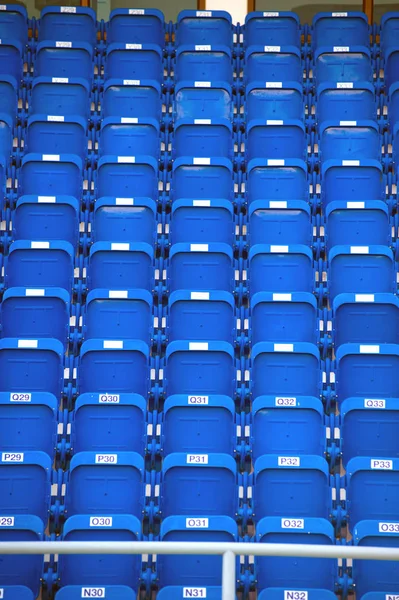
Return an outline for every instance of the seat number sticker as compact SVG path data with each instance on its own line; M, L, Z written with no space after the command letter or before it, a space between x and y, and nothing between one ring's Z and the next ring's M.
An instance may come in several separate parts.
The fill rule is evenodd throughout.
M188 404L193 405L208 405L209 401L209 397L207 396L188 396Z
M308 600L308 592L306 591L284 590L284 600Z
M23 462L24 460L24 453L2 453L2 462Z
M191 529L204 528L208 528L209 526L209 519L207 518L186 518L186 528Z
M117 454L96 454L95 457L95 463L98 464L117 464Z
M206 598L207 596L207 588L202 587L200 588L190 587L186 587L184 588L183 589L183 598Z
M371 459L371 469L390 470L394 469L393 468L393 461L391 460Z
M99 403L115 404L120 402L120 397L119 395L105 394L100 394L99 397Z
M86 588L82 588L81 598L105 598L105 588L95 587L84 587Z
M300 465L300 457L285 457L279 456L278 459L278 466L294 466L299 467Z
M98 516L91 516L90 519L89 526L92 527L112 527L113 519L112 517Z
M186 460L187 464L208 464L208 455L206 454L188 454Z
M304 520L302 519L294 519L285 518L281 519L281 525L282 529L304 529Z
M4 516L0 516L0 527L13 527L14 525L15 519L14 517Z
M10 393L10 402L31 402L31 393Z

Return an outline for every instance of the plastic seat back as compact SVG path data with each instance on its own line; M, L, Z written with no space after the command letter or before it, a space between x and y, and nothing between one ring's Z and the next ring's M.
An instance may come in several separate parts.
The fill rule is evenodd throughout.
M138 588L141 562L141 557L132 555L119 556L115 555L66 555L59 558L59 571L61 585L97 586L124 585L133 589ZM67 519L63 529L63 541L108 541L131 542L140 541L141 535L141 522L132 515L115 515L107 516L73 516Z
M297 157L306 160L307 152L305 129L301 121L289 120L270 120L266 119L266 124L264 120L256 120L249 123L247 129L246 153L248 161L255 158L267 158L287 159Z
M365 46L336 46L330 47L324 46L315 51L314 58L314 75L317 85L327 82L372 82L372 66L370 56L370 52Z
M230 345L224 342L172 342L167 346L166 357L166 390L168 396L178 394L201 395L223 395L234 397L236 376L233 349Z
M147 44L155 44L163 48L165 44L164 17L161 11L152 9L137 9L119 8L111 11L107 31L107 39L108 43L122 43Z
M367 159L363 160L329 160L322 164L322 201L325 208L330 201L344 201L348 202L374 200L382 200L385 196L385 186L381 163L374 160Z
M256 200L251 203L249 210L249 233L250 245L263 244L266 239L271 245L290 244L296 244L311 245L313 236L310 211L309 205L305 201L285 200L270 200L268 201Z
M256 81L277 82L288 81L302 83L303 73L300 51L296 46L264 45L261 46L251 46L246 50L245 57L246 66L245 64L244 77L246 82L249 83Z
M192 119L230 119L232 115L232 91L227 82L207 81L187 81L178 83L175 88L175 95L174 112L176 120L185 118Z
M13 124L11 116L5 113L0 113L0 156L2 156L3 166L7 166L10 160L11 155L13 148L12 144L13 144L12 132Z
M197 587L187 588L180 586L168 586L159 590L157 596L158 600L174 600L186 597L202 597L197 594L201 594L209 600L221 600L222 596L222 588L218 586Z
M285 456L299 456L312 454L317 455L324 455L325 437L323 425L323 407L321 402L318 398L310 397L258 396L254 401L252 407L252 441L253 457L255 461L263 455L278 454Z
M103 197L97 199L94 209L94 216L92 224L92 234L94 242L121 242L127 243L133 240L151 245L153 245L155 240L156 220L156 206L154 201L149 198L127 198Z
M304 246L283 246L265 245L259 244L252 247L249 253L250 275L250 290L252 295L258 292L284 293L303 292L307 292L312 293L314 286L313 263L313 258L309 249Z
M318 397L320 389L320 361L318 347L308 343L283 344L262 342L253 347L252 354L252 397L256 398L262 395L269 395L294 397L297 395Z
M357 121L364 120L372 120L376 118L376 104L374 86L369 82L358 82L350 80L342 82L320 84L317 89L317 109L316 114L318 123L320 124L326 121L335 120Z
M289 590L282 588L271 588L262 591L258 596L259 600L294 600L299 593L299 598L302 596L308 600L333 600L337 597L332 591L319 589L293 590Z
M216 10L212 11L204 11L184 10L179 13L177 22L176 43L178 46L190 44L202 45L207 44L213 45L218 44L222 44L230 47L232 43L232 21L231 16L228 12Z
M50 6L42 9L40 18L39 41L50 40L54 41L61 40L76 42L83 42L89 44L94 47L97 41L96 28L97 24L95 11L87 7L64 7Z
M13 78L8 77L0 75L0 113L9 116L14 123L16 116L18 103L17 94L17 85Z
M381 46L385 49L392 46L397 46L398 35L399 31L399 16L398 12L394 11L388 11L383 14L381 20Z
M98 163L97 178L97 197L117 197L128 198L137 196L142 197L147 197L156 200L158 193L157 163L155 159L151 157L141 156L118 156L109 155L101 157Z
M384 74L386 89L388 91L391 85L397 82L399 77L399 49L397 45L396 47L390 48L385 52L385 61Z
M320 148L323 161L334 159L349 160L353 159L357 160L368 159L380 160L381 156L381 142L379 133L375 123L371 121L353 121L349 122L341 121L335 123L327 121L321 125L320 138Z
M101 587L90 586L84 587L78 585L74 586L66 586L57 592L55 596L56 600L80 600L81 598L102 597L107 598L107 600L135 600L137 595L135 591L126 586L112 585Z
M90 103L89 99L90 93L88 82L82 79L75 79L55 77L41 77L33 79L32 86L32 90L29 107L30 114L41 114L66 117L79 116L87 119L90 114Z
M225 157L232 161L233 155L232 124L226 119L188 119L186 118L177 120L175 127L173 149L174 157L178 158L186 155L198 157L207 157L214 156Z
M34 76L39 77L81 78L90 82L93 77L93 50L91 46L84 43L57 41L54 42L48 41L38 43L37 47L34 71Z
M170 251L169 288L171 292L179 290L212 291L220 290L230 292L233 290L234 275L232 249L226 244L197 244L177 244L172 247Z
M186 198L205 199L232 199L233 187L232 166L231 162L224 158L202 157L184 157L176 160L173 165L173 188L172 192L174 200Z
M387 206L385 202L379 200L373 201L369 200L367 201L338 201L330 202L326 208L326 223L325 238L327 253L333 246L343 245L364 246L375 245L391 245L391 236L390 223Z
M162 434L164 456L177 452L205 454L216 453L233 454L235 446L235 425L234 418L235 412L233 399L223 396L215 396L176 395L168 397L165 402L163 419Z
M266 12L256 11L248 14L245 19L245 27L244 42L246 47L253 45L263 45L267 44L274 45L287 45L300 46L300 22L297 13L287 11L273 12Z
M148 79L161 82L163 77L162 53L160 48L156 45L146 44L111 43L107 48L104 75L105 79L120 79L129 78L137 80Z
M249 204L256 200L307 200L309 192L308 188L306 164L302 160L292 159L252 159L248 165L247 195Z
M148 346L140 341L104 340L88 340L83 343L80 354L79 393L107 393L111 389L113 394L129 393L136 393L146 397L148 382Z
M361 12L350 11L352 12L338 13L320 12L314 16L313 21L312 41L314 48L321 46L369 46L370 40L369 28L366 15Z
M130 243L97 242L90 247L88 289L93 290L99 288L115 290L139 289L141 288L151 291L154 284L153 259L153 252L152 247L144 243L128 244Z
M182 45L178 46L176 51L175 76L177 82L192 80L199 81L224 81L232 85L233 73L230 48L220 45L208 45L204 46L192 45L191 41L189 45Z
M78 156L68 154L64 155L28 154L22 160L22 165L20 169L18 181L18 190L19 196L28 195L66 195L81 199L83 182L82 173L82 162Z
M142 80L124 79L122 80L109 80L105 83L102 104L102 112L104 118L111 117L136 118L148 118L159 120L162 112L161 91L159 83L148 80Z
M107 117L102 121L100 134L99 151L100 155L134 156L142 154L158 158L160 150L159 135L159 124L153 119L148 119L128 117L118 117L120 118Z
M67 153L72 154L76 154L83 162L86 158L87 150L86 127L84 119L80 117L70 117L50 115L36 115L29 117L27 131L25 137L24 151L29 153L50 154L58 155Z
M339 402L351 397L364 398L399 398L399 378L398 374L399 360L399 349L397 345L386 344L378 345L344 344L336 351L337 363L336 386Z
M161 505L164 518L173 515L184 515L191 517L206 515L212 516L225 515L233 518L237 510L236 463L231 456L223 454L189 454L178 453L166 455L163 461L162 474L163 479Z
M8 38L2 38L0 46L0 76L10 77L16 85L19 85L23 75L23 64L22 55L23 49L21 44L16 40Z
M6 39L11 37L19 41L22 46L28 42L28 28L27 23L28 15L25 7L23 6L12 4L3 5L0 16L0 39Z
M250 83L246 88L246 107L248 122L252 120L276 120L303 119L303 106L302 85L297 82L286 82L258 82Z
M233 243L235 231L233 208L232 203L228 200L211 199L193 200L180 199L175 201L172 205L172 221L170 231L170 241L172 245L178 243L191 243L195 242L200 243L204 241L211 243L221 243L230 245Z
M86 452L107 453L133 452L143 454L145 446L146 422L146 403L143 397L136 394L120 394L106 393L90 394L86 393L79 396L76 401L72 430L74 453Z

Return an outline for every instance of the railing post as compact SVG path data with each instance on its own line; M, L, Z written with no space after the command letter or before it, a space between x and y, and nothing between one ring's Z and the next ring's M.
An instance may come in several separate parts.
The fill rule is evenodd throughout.
M235 600L236 584L236 558L234 553L231 550L224 552L223 556L222 573L222 600Z

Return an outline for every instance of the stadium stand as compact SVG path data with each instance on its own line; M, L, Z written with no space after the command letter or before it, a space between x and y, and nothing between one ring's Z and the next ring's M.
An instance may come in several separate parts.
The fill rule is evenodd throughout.
M385 13L380 25L369 25L363 12L321 12L305 25L294 12L254 12L236 26L227 12L183 10L175 23L166 23L160 10L118 8L100 23L91 7L45 6L39 19L29 19L23 6L0 4L0 247L0 541L214 541L399 547L399 336L397 187L399 172L399 12ZM203 598L222 600L221 556L95 555L27 556L0 556L0 597L9 600L104 598L111 600ZM237 558L237 595L240 599L283 600L389 600L399 599L399 565L393 562L275 557Z

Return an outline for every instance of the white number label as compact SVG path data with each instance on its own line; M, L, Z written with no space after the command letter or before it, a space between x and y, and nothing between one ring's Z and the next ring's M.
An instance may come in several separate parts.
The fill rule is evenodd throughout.
M281 527L284 529L304 529L304 520L302 519L283 519L285 518L281 519Z
M93 587L84 587L86 588L82 588L81 598L104 598L105 596L105 588Z
M104 394L100 394L99 397L99 403L107 403L112 404L119 403L120 401L120 395Z
M297 402L296 398L292 397L293 398L285 397L276 397L275 400L275 405L278 406L296 406Z
M0 527L13 527L14 525L14 521L15 521L14 517L0 516Z
M2 462L23 462L24 458L24 453L2 453Z
M350 48L346 46L337 46L333 47L333 52L349 52Z
M145 10L143 9L129 9L129 15L143 15L145 14Z
M284 600L308 600L308 592L306 591L284 590Z
M364 407L367 408L376 408L385 409L386 407L386 401L383 399L365 399L364 402Z
M60 12L63 13L76 13L76 7L60 7Z
M13 402L31 402L31 393L10 393L10 401Z
M208 455L206 454L188 454L186 460L187 464L208 464Z
M110 517L99 516L97 517L90 517L89 527L112 527L113 519L114 518Z
M96 454L95 457L95 463L98 464L100 463L105 464L117 464L117 454Z
M393 464L392 460L371 459L371 469L390 470L394 469L393 468Z
M386 600L399 600L399 594L393 594L395 595L389 594L388 593L385 597Z
M300 466L300 457L283 457L279 456L278 459L278 466Z
M399 533L399 523L381 522L379 524L379 532L385 533L389 532L390 533Z
M184 588L183 589L183 598L206 598L207 596L207 588L202 588L186 587Z
M209 526L209 519L207 518L186 518L186 528L190 529L203 528L208 528Z
M208 405L209 401L209 397L207 396L188 396L188 404L193 405Z
M0 599L3 599L4 597L4 589L2 588L0 588Z

